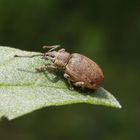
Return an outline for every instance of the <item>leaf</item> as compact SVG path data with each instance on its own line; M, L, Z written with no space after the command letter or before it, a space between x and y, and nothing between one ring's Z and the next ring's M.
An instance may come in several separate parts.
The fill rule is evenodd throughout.
M96 91L83 91L78 89L72 90L69 89L67 82L63 77L62 73L51 73L47 71L44 73L35 72L35 68L42 66L46 64L51 62L44 60L40 57L28 58L14 57L15 54L22 55L28 55L37 54L39 53L23 51L21 50L8 47L0 47L0 118L5 117L10 120L26 114L41 108L49 106L54 106L70 104L79 103L87 103L92 104L103 105L112 107L121 108L121 106L117 100L107 91L103 88L100 88Z

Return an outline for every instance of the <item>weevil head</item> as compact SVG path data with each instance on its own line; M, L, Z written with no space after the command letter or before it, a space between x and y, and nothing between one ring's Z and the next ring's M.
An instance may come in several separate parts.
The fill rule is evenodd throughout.
M69 53L65 51L53 51L45 53L45 57L44 55L45 59L47 59L51 60L54 64L56 66L60 69L65 69L65 65L66 66L68 62L70 57L70 53Z

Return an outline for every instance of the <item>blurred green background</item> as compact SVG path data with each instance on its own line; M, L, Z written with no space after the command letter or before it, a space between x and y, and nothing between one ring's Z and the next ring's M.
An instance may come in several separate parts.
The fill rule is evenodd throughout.
M105 78L103 86L107 89L119 100L123 107L121 110L99 106L82 104L46 108L9 122L6 120L0 121L0 140L71 140L133 140L140 140L140 93L138 88L139 84L140 60L140 0L106 0L108 1L100 0L73 1L59 0L15 0L11 1L7 0L0 0L0 45L13 47L31 51L42 51L41 45L49 45L60 44L70 52L78 52L91 58L97 62L102 68L104 70Z

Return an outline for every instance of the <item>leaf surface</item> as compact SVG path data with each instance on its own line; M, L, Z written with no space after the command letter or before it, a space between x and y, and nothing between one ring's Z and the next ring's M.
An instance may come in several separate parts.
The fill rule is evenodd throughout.
M0 47L0 118L5 117L10 120L26 114L36 110L42 108L49 106L54 106L71 104L78 103L86 103L100 105L108 106L112 107L121 108L121 106L114 96L109 93L108 91L101 87L96 91L85 91L77 89L73 90L69 89L67 82L64 78L61 72L53 72L47 71L43 73L36 72L35 68L37 68L51 62L44 60L40 57L28 58L14 57L15 54L22 55L26 55L39 54L36 52L29 52L16 49L8 47Z

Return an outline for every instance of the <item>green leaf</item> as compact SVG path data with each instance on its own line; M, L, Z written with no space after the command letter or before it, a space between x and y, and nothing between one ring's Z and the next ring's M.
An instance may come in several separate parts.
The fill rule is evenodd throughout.
M55 73L51 73L47 71L44 73L35 72L35 68L42 66L51 62L43 60L41 57L28 58L14 57L15 54L22 55L28 55L37 54L39 53L23 51L21 50L8 47L0 47L0 118L5 117L10 120L26 114L41 108L49 106L54 106L70 104L79 103L87 103L92 104L103 105L112 107L121 108L121 106L117 100L107 91L103 88L100 88L96 91L84 91L79 89L71 90L69 88L67 82L63 77L62 73L60 72Z

